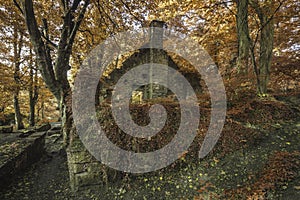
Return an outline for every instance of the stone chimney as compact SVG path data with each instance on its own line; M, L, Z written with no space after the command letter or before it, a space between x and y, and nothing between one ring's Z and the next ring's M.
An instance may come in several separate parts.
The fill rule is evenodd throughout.
M159 48L163 48L163 37L164 31L163 33L163 28L165 24L165 22L157 20L153 20L150 24L150 47Z

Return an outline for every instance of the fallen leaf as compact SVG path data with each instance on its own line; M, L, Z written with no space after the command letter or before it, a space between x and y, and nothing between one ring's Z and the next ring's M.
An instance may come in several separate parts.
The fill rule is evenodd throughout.
M299 190L300 190L300 186L294 186L294 189Z

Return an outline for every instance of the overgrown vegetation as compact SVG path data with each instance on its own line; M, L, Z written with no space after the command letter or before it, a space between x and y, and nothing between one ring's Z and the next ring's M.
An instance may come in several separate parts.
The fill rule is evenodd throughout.
M16 0L12 1L0 0L0 125L7 125L8 130L14 126L15 130L41 123L61 120L63 124L63 136L59 135L55 139L60 149L47 154L43 160L17 179L9 189L0 193L0 199L154 199L290 199L300 199L299 151L300 146L300 61L299 57L300 21L299 17L300 5L298 0L245 0L231 1L213 0L191 1L148 0L134 1L117 0L113 1L101 0ZM148 26L153 19L166 22L165 31L177 31L194 39L196 45L202 46L210 55L223 79L227 96L227 116L224 128L216 146L204 159L198 160L198 153L210 123L210 94L200 76L195 79L195 70L191 64L172 52L168 52L180 70L201 86L202 91L197 94L201 115L197 136L188 151L184 152L176 162L165 168L151 173L136 175L116 171L106 168L109 176L105 177L107 183L98 191L87 190L74 196L69 190L67 159L63 152L77 135L72 116L72 86L82 63L92 50L107 39L119 32ZM137 152L146 152L159 149L171 141L180 123L180 109L177 103L163 98L156 102L146 102L138 95L137 103L129 106L134 121L141 126L149 124L149 108L154 103L162 104L169 113L165 128L150 139L139 139L132 137L120 130L112 116L109 103L105 102L97 106L98 120L112 142L126 150ZM21 142L2 139L0 147L0 160L8 159L20 151ZM108 64L110 72L122 69L122 63L134 52L128 52L124 55L118 55L114 62ZM82 117L82 125L90 116L90 112ZM64 137L65 146L60 145Z

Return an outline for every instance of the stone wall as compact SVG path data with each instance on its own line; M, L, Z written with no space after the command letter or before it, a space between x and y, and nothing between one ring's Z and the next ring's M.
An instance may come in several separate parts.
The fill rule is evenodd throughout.
M71 189L75 192L82 191L101 190L108 184L112 182L118 181L123 179L126 173L115 170L108 167L97 160L92 156L84 146L78 136L72 139L67 151ZM121 130L117 125L110 111L110 106L103 106L98 110L97 115L99 118L99 123L105 133L112 143L127 151L140 152L138 153L149 152L160 149L170 142L176 133L180 120L180 111L176 103L172 104L165 101L164 105L168 113L167 120L165 124L165 128L158 133L149 140L146 138L141 138L135 139ZM147 122L148 118L147 112L151 106L147 103L143 104L135 104L130 106L132 113L133 120L140 124ZM198 157L199 146L196 142L191 148L192 155Z
M13 126L0 126L0 133L9 133L13 132Z
M26 168L41 158L44 152L45 138L46 132L36 132L25 138L16 140L13 144L18 145L18 152L12 152L8 154L1 153L0 165L0 185L1 187L6 185L10 182L12 177L16 174L23 171ZM3 151L6 152L4 148L6 144L1 145ZM8 146L9 149L13 147ZM14 132L9 134L15 134Z
M114 181L120 178L121 172L115 170L108 167L97 160L89 153L77 136L72 142L68 148L67 151L68 164L70 181L71 190L74 192L85 191L94 191L98 190L102 187L106 186L109 182Z
M104 184L104 180L103 171L104 166L91 155L85 148L79 139L80 138L76 138L71 145L67 150L68 163L70 179L70 183L72 191L76 192L88 188L92 189L96 189Z

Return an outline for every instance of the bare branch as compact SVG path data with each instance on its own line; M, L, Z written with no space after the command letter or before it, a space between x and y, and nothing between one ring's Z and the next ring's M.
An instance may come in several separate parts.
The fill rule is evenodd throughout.
M263 22L263 12L257 1L250 0L249 3L253 9L255 9L256 12L262 23L263 23L259 30L260 32L269 22L273 19L275 15L279 10L284 3L284 2L288 0L279 1L279 4L275 10L272 14L266 21L267 22Z
M21 13L23 16L24 13L22 9L16 0L13 0L13 1L15 5Z
M47 42L45 43L49 43L47 44L50 48L54 49L57 49L58 47L58 45L53 42L49 39L43 34L41 34L42 38Z
M71 32L69 39L68 44L69 45L73 43L76 35L77 30L79 29L80 25L81 24L83 19L88 6L90 2L90 0L86 0L84 5L82 9L74 26L72 31Z
M142 19L141 21L136 15L135 16L129 6L122 0L120 0L121 2L129 12L130 14L131 15L138 21L142 23L143 23Z

